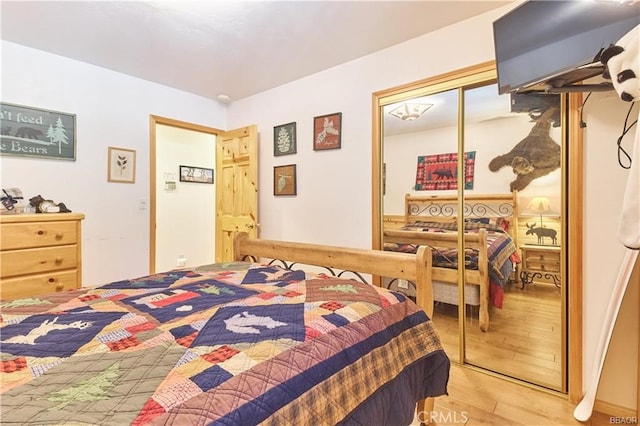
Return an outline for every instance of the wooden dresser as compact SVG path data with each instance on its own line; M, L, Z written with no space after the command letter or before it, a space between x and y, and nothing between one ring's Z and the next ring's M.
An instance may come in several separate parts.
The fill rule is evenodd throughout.
M81 222L84 218L84 214L72 213L48 213L44 214L28 214L0 215L0 300L9 300L80 288L82 276L81 265Z

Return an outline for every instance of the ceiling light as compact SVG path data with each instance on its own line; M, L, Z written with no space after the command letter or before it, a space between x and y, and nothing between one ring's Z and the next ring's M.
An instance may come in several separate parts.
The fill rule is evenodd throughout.
M389 114L395 117L399 118L403 120L408 121L414 120L418 118L434 105L433 104L411 103L404 103L389 112Z

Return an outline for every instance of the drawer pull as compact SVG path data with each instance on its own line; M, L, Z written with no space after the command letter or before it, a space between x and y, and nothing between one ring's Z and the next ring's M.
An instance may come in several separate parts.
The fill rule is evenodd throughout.
M64 234L63 232L58 232L57 234L56 232L55 238L59 240L63 238Z
M58 283L58 285L56 285L56 290L59 291L64 289L64 287L63 283Z
M45 231L43 230L38 230L37 233L37 235L44 235L45 233Z
M63 258L62 257L58 257L55 259L55 263L57 264L61 264L63 262Z

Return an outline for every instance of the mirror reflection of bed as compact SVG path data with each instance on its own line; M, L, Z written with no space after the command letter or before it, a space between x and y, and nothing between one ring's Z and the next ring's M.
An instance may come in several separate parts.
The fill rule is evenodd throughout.
M381 102L380 114L384 124L381 145L383 168L381 230L382 245L387 250L409 251L421 244L440 249L454 266L434 267L434 319L448 354L453 361L468 364L555 390L566 391L565 306L565 288L563 284L562 223L563 196L562 175L561 158L541 158L526 145L532 136L544 137L547 144L558 144L557 153L563 143L560 122L560 96L500 97L493 79L489 78L483 83L454 82L449 88L441 83L431 90L428 84L411 86L404 96L394 92L388 104ZM457 266L459 246L458 225L465 227L465 304L459 291ZM405 121L389 113L403 103L432 105L420 116ZM465 166L463 218L458 222L458 194L457 185L458 165ZM393 282L390 287L410 295L414 289L402 282ZM506 156L505 166L492 171L488 163L501 156ZM452 156L447 163L437 156L465 152L463 162ZM527 171L549 167L529 181L526 177ZM546 198L545 209L535 208L533 199ZM480 244L471 242L475 237L482 241L483 231L487 242ZM464 105L463 117L458 121L459 103ZM449 172L443 169L442 164L453 165ZM456 184L447 186L446 182L451 176ZM497 240L504 240L501 245L491 245ZM464 316L458 309L464 304ZM451 242L444 243L443 239L452 238Z

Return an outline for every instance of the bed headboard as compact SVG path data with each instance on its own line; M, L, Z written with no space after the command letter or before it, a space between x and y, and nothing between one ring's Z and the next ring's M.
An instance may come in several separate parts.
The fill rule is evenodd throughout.
M509 221L508 231L518 248L518 191L513 191L512 193L502 194L471 194L465 196L464 213L464 218L501 218ZM425 221L452 222L456 220L458 215L458 194L446 195L432 195L428 196L405 194L405 224L420 220Z
M385 277L406 279L415 283L417 304L426 311L430 318L433 314L432 259L431 248L426 246L420 248L415 254L399 253L377 250L337 247L315 244L269 240L250 238L246 232L239 232L234 239L234 258L238 261L245 260L246 255L255 259L264 258L282 260L303 264L320 266L329 269L334 268L352 272L360 272Z

